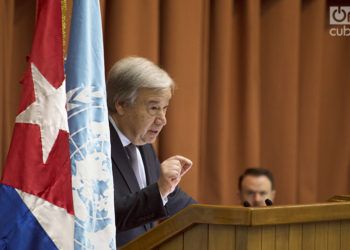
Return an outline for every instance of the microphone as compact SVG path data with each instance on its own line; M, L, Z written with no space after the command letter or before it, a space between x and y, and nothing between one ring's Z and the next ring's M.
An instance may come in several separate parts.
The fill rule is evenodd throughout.
M268 206L272 206L273 204L273 203L270 199L266 199L265 202L266 205Z
M248 201L244 201L243 204L244 207L251 207L250 203Z

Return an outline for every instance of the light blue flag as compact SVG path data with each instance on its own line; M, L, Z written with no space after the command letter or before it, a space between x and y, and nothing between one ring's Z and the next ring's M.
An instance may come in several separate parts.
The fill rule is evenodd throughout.
M113 180L110 153L110 140L106 99L103 44L99 0L74 0L69 46L66 67L67 95L67 105L70 136L70 152L72 171L73 197L75 216L74 249L116 249L115 234L115 223L113 185Z

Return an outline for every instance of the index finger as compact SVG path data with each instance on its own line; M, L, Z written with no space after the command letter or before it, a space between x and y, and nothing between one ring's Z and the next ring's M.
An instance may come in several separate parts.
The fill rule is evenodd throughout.
M180 162L182 169L181 167L181 171L180 173L181 177L187 173L191 167L193 163L192 162L192 161L185 157L178 155L176 155L175 158L177 160Z
M193 164L191 160L183 156L177 155L173 157L178 160L180 163L182 167L187 166L185 165L192 166L192 164Z
M181 177L187 173L192 166L193 165L184 165L181 170L180 177L181 175Z

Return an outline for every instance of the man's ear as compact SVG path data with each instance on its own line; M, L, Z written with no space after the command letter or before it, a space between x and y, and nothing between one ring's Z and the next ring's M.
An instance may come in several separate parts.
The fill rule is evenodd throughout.
M274 201L275 195L276 194L276 190L272 190L271 193L271 200Z
M115 107L116 111L118 114L119 115L121 116L125 114L125 103L116 101L115 103Z

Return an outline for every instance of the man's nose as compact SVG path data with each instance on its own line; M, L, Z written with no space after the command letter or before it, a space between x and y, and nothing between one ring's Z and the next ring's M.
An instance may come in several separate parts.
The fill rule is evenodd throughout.
M156 124L159 125L164 125L162 126L166 125L167 122L166 117L166 110L160 110L157 114L155 121Z
M258 194L260 193L255 193L253 197L254 200L257 201L262 201L263 198L262 195Z

